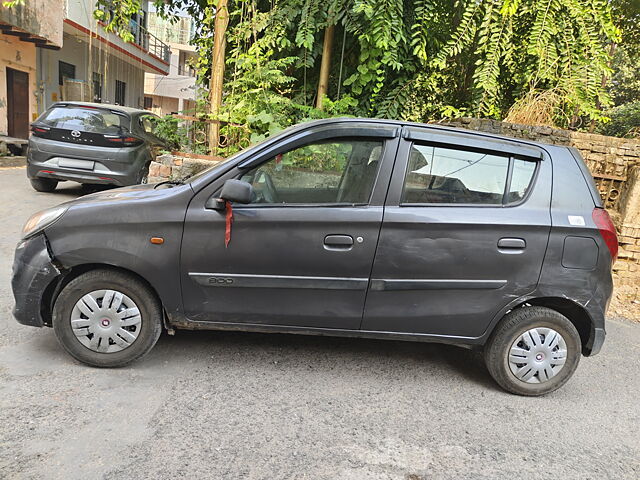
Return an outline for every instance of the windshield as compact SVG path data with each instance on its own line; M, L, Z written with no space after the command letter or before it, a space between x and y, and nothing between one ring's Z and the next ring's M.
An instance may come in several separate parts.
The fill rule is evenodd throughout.
M217 167L222 165L243 155L250 150L257 149L258 147L279 137L283 137L296 128L296 124L287 128L277 133L252 144L223 160L223 162L219 163L197 173L190 177L183 179L183 182L190 183L216 169Z
M258 146L267 140L262 141L251 145L239 151L227 158L223 160L223 161L194 174L194 175L183 180L185 183L189 183L207 174L215 169L219 166L226 163L231 160L235 159L243 154L248 151Z
M43 124L52 128L56 128L103 134L120 134L123 130L128 132L130 123L129 119L126 115L117 113L104 109L85 107L73 105L74 106L61 106L52 108L41 117L38 122Z

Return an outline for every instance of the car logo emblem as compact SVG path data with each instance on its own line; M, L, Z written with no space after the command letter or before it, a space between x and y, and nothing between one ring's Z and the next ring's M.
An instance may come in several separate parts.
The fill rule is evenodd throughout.
M71 130L71 135L76 138L80 137L81 133L81 132L77 130L73 130L72 132Z

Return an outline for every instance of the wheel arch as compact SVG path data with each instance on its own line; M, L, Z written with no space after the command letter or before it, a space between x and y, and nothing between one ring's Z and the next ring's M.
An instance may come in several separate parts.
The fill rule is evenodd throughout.
M52 313L54 304L59 294L66 285L74 279L86 272L99 269L117 271L133 276L148 287L158 302L163 312L163 324L166 328L166 311L162 299L152 284L140 274L132 270L123 267L100 263L87 263L74 266L66 270L64 274L59 277L57 281L53 281L46 287L42 297L41 308L41 313L45 326L52 326Z
M546 297L535 297L522 302L513 308L525 308L528 306L539 306L551 309L567 317L576 328L580 336L583 355L588 356L592 353L589 347L589 341L595 333L595 326L591 317L586 309L576 302L568 298L560 297L544 296Z

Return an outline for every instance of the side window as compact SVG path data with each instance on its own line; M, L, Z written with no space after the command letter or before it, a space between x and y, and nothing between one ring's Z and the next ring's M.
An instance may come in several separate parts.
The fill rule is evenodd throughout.
M371 195L376 174L382 153L382 141L363 139L339 139L309 144L277 155L259 166L242 175L241 179L252 184L256 193L253 204L367 204Z
M402 195L402 204L472 204L495 205L517 202L525 197L535 170L535 163L499 155L418 144L414 144L411 148L409 162ZM509 173L509 163L514 162L512 180L505 203L505 194Z

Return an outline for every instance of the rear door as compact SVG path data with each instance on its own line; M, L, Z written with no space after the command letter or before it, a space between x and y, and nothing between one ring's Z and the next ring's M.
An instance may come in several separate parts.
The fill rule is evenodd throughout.
M383 214L384 202L399 140L397 127L357 127L351 121L343 128L333 125L301 132L256 155L200 191L194 198L187 211L181 255L182 283L185 313L189 319L206 322L244 323L346 329L358 329L361 324L365 298ZM252 183L256 193L254 201L247 205L233 205L233 220L229 245L225 248L226 213L205 208L207 200L218 193L227 178L238 178Z
M537 147L470 133L408 127L404 131L391 182L362 325L362 330L408 332L437 335L475 337L482 335L495 314L511 301L534 290L538 280L550 230L551 167L549 158Z

